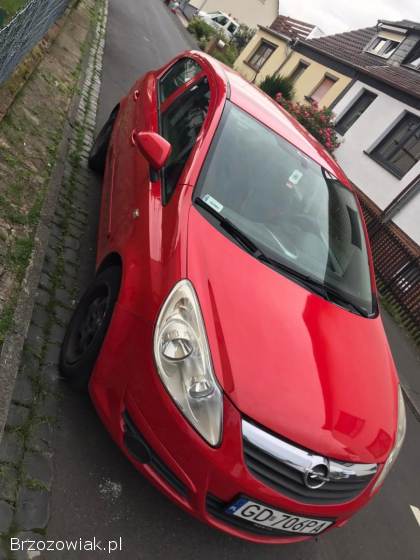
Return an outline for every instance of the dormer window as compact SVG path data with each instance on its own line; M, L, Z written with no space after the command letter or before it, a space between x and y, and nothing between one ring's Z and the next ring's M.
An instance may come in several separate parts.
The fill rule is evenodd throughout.
M374 39L374 40L368 48L368 52L385 58L389 58L395 51L400 43L396 41L379 36Z
M412 50L404 61L404 64L416 70L420 70L420 40Z

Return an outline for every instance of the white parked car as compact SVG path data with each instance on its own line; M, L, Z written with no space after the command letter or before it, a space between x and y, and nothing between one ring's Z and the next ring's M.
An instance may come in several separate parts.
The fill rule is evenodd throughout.
M209 13L201 11L198 11L198 16L204 20L208 24L217 30L223 32L227 39L231 39L236 32L238 31L240 24L230 16L223 12L219 11Z

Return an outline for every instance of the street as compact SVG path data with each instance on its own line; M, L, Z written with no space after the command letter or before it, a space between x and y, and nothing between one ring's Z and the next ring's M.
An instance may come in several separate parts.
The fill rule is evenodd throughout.
M345 526L312 541L282 547L254 545L225 535L200 523L179 509L147 482L123 456L107 434L87 398L74 393L61 384L62 400L55 438L54 475L51 503L51 518L47 533L47 539L73 540L98 538L104 541L122 538L121 558L134 559L237 559L250 558L254 559L369 560L418 560L420 556L420 526L410 506L420 507L420 423L407 405L407 437L397 465L388 478L380 494ZM192 48L192 41L161 0L110 0L102 86L99 102L97 128L101 126L120 97L129 89L136 78L149 69L158 67L182 50ZM95 242L100 196L100 183L92 175L92 188L89 204L89 230L81 241L82 251L80 284L85 287L92 278L95 258ZM85 553L88 558L105 557L103 553ZM63 553L58 558L75 558L75 552Z

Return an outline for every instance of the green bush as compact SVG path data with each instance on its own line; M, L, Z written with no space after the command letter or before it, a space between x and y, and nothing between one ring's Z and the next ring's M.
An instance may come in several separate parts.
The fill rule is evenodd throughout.
M199 42L206 42L212 37L216 35L216 30L200 18L193 18L188 25L187 30L196 37Z
M235 34L232 39L232 42L238 50L238 55L242 51L249 42L252 39L256 32L256 30L251 28L244 24L240 24L239 30Z
M217 48L211 53L213 57L220 61L228 66L233 67L235 61L239 54L237 49L234 44L230 43L222 50L218 50Z
M281 93L283 98L287 100L291 100L294 96L294 92L293 83L286 77L275 75L270 75L265 77L263 81L259 85L260 89L262 89L266 94L275 99L278 94Z

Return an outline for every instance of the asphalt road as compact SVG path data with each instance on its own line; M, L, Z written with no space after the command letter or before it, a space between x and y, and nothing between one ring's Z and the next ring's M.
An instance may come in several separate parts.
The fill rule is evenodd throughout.
M316 540L296 545L280 546L253 545L225 535L200 523L179 509L152 487L125 459L108 436L87 399L73 393L63 386L63 399L56 437L55 478L52 495L52 514L47 538L62 539L122 539L123 551L112 556L133 560L188 559L275 560L420 560L420 527L409 506L420 506L420 425L409 409L407 439L398 463L381 492L370 505L351 520L344 528L333 531ZM106 116L135 79L146 70L160 65L178 52L190 47L189 40L160 0L111 0L104 63L104 75L99 108L98 125L105 121ZM86 286L93 274L96 228L99 204L99 187L93 179L90 205L90 229L83 243L84 251L81 279ZM58 558L104 558L105 553L59 553ZM399 351L396 337L394 351ZM412 361L403 365L410 369Z

